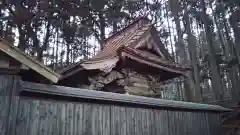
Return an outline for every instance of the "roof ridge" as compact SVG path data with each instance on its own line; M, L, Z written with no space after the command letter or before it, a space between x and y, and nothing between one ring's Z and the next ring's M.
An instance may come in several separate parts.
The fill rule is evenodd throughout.
M117 31L107 38L105 39L105 43L106 42L111 39L118 34L124 31L135 24L135 23L139 22L139 21L144 19L145 20L150 21L150 19L146 18L148 17L142 16L136 19L132 22L130 24L126 24L126 26L124 27L118 31Z

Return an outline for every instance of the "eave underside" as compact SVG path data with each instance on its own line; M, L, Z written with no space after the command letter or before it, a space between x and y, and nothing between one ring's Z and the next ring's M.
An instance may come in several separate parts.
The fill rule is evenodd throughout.
M144 63L139 62L130 58L126 57L125 61L121 60L112 71L107 73L100 70L82 70L76 74L73 75L65 79L60 81L60 85L74 87L78 87L86 89L92 89L102 91L118 93L122 94L127 93L131 95L145 96L150 97L157 97L157 98L161 97L161 88L164 84L162 82L173 78L181 76L181 74L173 72L166 71L149 65ZM137 74L144 77L139 78L140 81L136 82L132 81L131 76ZM157 88L158 92L155 91ZM132 77L135 78L137 77Z

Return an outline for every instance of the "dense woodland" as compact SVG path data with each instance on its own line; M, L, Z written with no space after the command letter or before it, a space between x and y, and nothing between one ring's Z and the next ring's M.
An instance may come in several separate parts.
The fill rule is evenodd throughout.
M0 0L0 37L8 40L30 55L43 62L47 65L57 70L83 59L87 59L97 53L103 46L104 41L108 36L124 27L135 19L141 16L148 16L159 30L159 35L172 57L174 61L185 65L187 64L192 67L192 78L196 95L200 95L198 100L213 100L218 102L230 99L239 100L240 80L240 0L138 0ZM177 78L170 85L166 85L166 98L178 100L192 100L190 99L182 99L183 89L192 89L187 84L189 82L182 78Z

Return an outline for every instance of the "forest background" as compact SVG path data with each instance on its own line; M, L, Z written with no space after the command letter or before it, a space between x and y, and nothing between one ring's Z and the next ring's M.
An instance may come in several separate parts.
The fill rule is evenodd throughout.
M201 102L219 102L227 100L239 100L240 80L240 0L0 0L0 37L5 39L13 43L26 53L56 70L61 69L71 64L81 60L90 58L103 48L104 41L108 36L124 27L137 18L143 16L147 16L154 23L158 30L161 39L171 55L174 61L181 64L192 66L192 77L194 85L194 91L199 95ZM164 97L168 99L189 101L191 99L185 99L184 92L186 89L190 89L185 78L180 77L173 80L164 88Z

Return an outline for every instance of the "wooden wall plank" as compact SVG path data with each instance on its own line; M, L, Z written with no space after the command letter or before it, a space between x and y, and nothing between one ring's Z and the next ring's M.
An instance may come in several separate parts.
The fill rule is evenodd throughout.
M207 121L208 121L208 125L209 133L210 135L217 134L221 135L222 134L221 129L221 127L219 119L219 114L213 113L205 113Z
M169 135L178 135L179 134L178 130L179 132L179 125L180 127L179 122L178 113L180 112L170 111L172 110L167 110L168 117L167 122L168 120L168 131Z
M220 135L224 134L224 131L222 127L222 121L221 117L222 119L221 115L222 117L221 113L217 113L215 114L216 116L216 127L218 130L218 134Z
M48 107L45 109L49 110L47 112L47 118L46 116L48 124L46 125L48 125L47 130L47 135L53 134L52 133L52 128L54 128L55 123L53 117L54 117L53 106L54 103L52 102L48 102L47 105L49 105L45 107Z
M91 109L90 111L91 107L90 109L91 106L87 104L84 104L83 120L83 135L88 135L89 134L90 135L89 130L91 126L89 120L91 116L88 114L91 114Z
M135 121L135 113L136 109L135 108L127 107L126 110L126 116L127 122L126 131L127 135L135 135L135 130L136 126Z
M155 119L156 133L158 135L170 135L169 133L169 129L168 125L169 123L168 118L169 118L167 110L155 110L155 114L156 118L155 116L156 121Z
M58 116L59 114L57 110L58 109L57 106L59 104L55 103L53 103L51 104L52 110L52 120L53 126L52 124L51 134L54 134L52 135L57 134L58 122Z
M193 122L192 122L194 126L195 131L194 129L195 135L201 135L200 132L200 125L201 127L200 122L199 116L202 116L200 114L202 113L196 112L192 112L193 116Z
M207 132L205 126L206 126L205 121L205 114L204 113L200 113L199 120L200 118L199 122L200 120L200 125L199 130L200 128L200 133L201 135L206 134L207 134Z
M220 113L206 110L196 111L192 109L191 111L187 110L171 110L168 108L162 108L158 106L154 109L141 107L133 107L126 104L123 106L112 104L103 104L92 102L80 102L51 100L29 97L24 97L17 95L17 78L12 77L6 78L0 76L0 89L1 94L0 99L0 134L19 135L77 135L183 135L181 134L188 135L211 135L220 134ZM161 100L144 99L145 101L150 102L154 101L163 106L166 102L160 104ZM143 98L134 97L136 101ZM10 128L14 128L11 131ZM4 116L8 115L8 117Z
M56 103L56 108L57 112L55 113L57 113L56 118L56 125L55 134L60 135L61 135L61 123L62 119L61 121L62 111L62 104L60 103Z
M9 108L8 119L8 123L7 130L6 134L11 135L15 135L16 123L16 121L15 123L17 115L19 102L20 97L17 95L19 95L19 91L18 90L20 85L19 84L20 78L17 76L12 76L12 77L10 76L9 78L13 78L12 83L13 81L12 87L8 87L9 89L7 90L11 92L10 99L10 105L8 106Z
M176 129L175 124L174 118L175 120L174 116L175 118L174 113L174 112L168 110L167 112L168 118L168 128L169 130L168 134L170 135L174 135L175 129Z
M29 120L29 121L32 123L28 124L32 126L30 127L29 128L28 134L31 135L38 135L37 132L38 134L37 130L38 132L39 120L40 116L39 111L40 101L38 100L34 100L36 101L32 101L32 103L30 105Z
M127 122L126 111L126 107L120 107L120 111L119 109L120 113L120 118L119 116L120 125L121 135L127 135Z
M73 135L73 129L74 131L73 126L73 118L74 118L73 114L74 108L74 104L72 103L68 103L68 118L69 122L68 127L68 135Z
M0 122L1 120L0 125L0 134L6 134L7 121L8 117L6 117L8 114L8 110L9 110L7 105L9 105L9 96L1 96L0 99Z
M184 112L187 113L187 117L188 121L184 122L187 123L188 127L187 130L189 131L187 131L189 135L191 135L197 133L193 130L195 130L194 126L195 128L194 123L195 125L194 120L194 113L190 112Z
M219 123L219 113L193 112L185 112L174 110L166 110L143 108L135 108L123 106L105 105L89 103L73 103L54 101L50 101L27 99L22 98L19 103L19 104L16 122L16 135L20 135L24 134L29 135L63 135L67 134L72 135L125 135L129 134L132 135L180 135L184 134L189 135L193 134L198 135L204 134L209 135L214 135L214 133L219 133L220 124Z
M102 121L103 129L103 135L110 135L111 134L110 131L111 133L110 123L111 125L110 120L110 116L111 118L110 113L110 106L103 106L103 115L102 113L103 118L102 116L103 122Z
M9 105L9 96L0 96L0 122L1 120L0 125L0 134L4 134L2 135L6 134L7 121L8 117L6 117L8 113L8 109L9 110L7 105Z
M156 129L154 123L155 125L155 114L154 109L151 109L150 112L150 117L151 115L150 120L150 125L151 123L150 127L150 131L151 131L150 135L156 135Z
M92 105L91 104L91 109L92 113L91 118L91 134L94 135L99 134L99 119L98 121L99 117L99 105L94 105L96 104Z
M74 127L75 131L74 129L74 135L80 135L82 133L83 129L83 109L84 111L83 106L82 104L75 104L75 117L74 121L75 119L74 125L75 129Z
M99 107L98 110L98 115L97 113L98 121L98 125L99 123L98 128L98 133L96 134L101 135L103 135L103 106L99 104L98 107Z
M148 116L147 109L143 108L142 110L141 108L142 112L141 117L142 115L141 119L142 117L141 121L140 126L141 124L140 128L141 126L142 135L148 135L149 131L148 132L149 128L148 130L148 124L147 126L148 122Z
M136 108L136 115L135 113L136 117L136 122L135 120L136 128L135 132L136 130L136 134L141 135L142 135L142 129L143 131L141 124L142 126L142 109L138 108Z
M11 106L12 95L12 91L15 90L15 86L13 85L16 85L14 81L14 76L8 75L0 75L0 122L0 134L10 134L9 132L10 125L16 127L10 123L8 122L12 122L12 118L9 118L10 111L9 107ZM12 132L11 134L12 135Z
M111 106L111 126L110 124L111 128L111 135L120 135L120 127L119 116L120 112L119 111L119 107Z
M18 113L16 121L16 135L23 135L23 134L27 135L29 123L28 114L30 113L29 109L30 111L30 106L29 102L25 102L23 101L25 100L21 99L19 104L20 104L19 106Z
M179 127L179 134L184 135L182 134L186 134L185 127L186 127L184 123L185 123L184 120L185 119L184 116L184 112L179 112L179 124L180 122Z
M113 123L111 123L112 126L115 125L115 131L111 130L113 131L113 134L117 135L121 135L121 129L120 114L120 107L115 106L111 108L113 109L111 110L114 110L114 113L112 113L112 119L115 118L115 122L114 120Z

